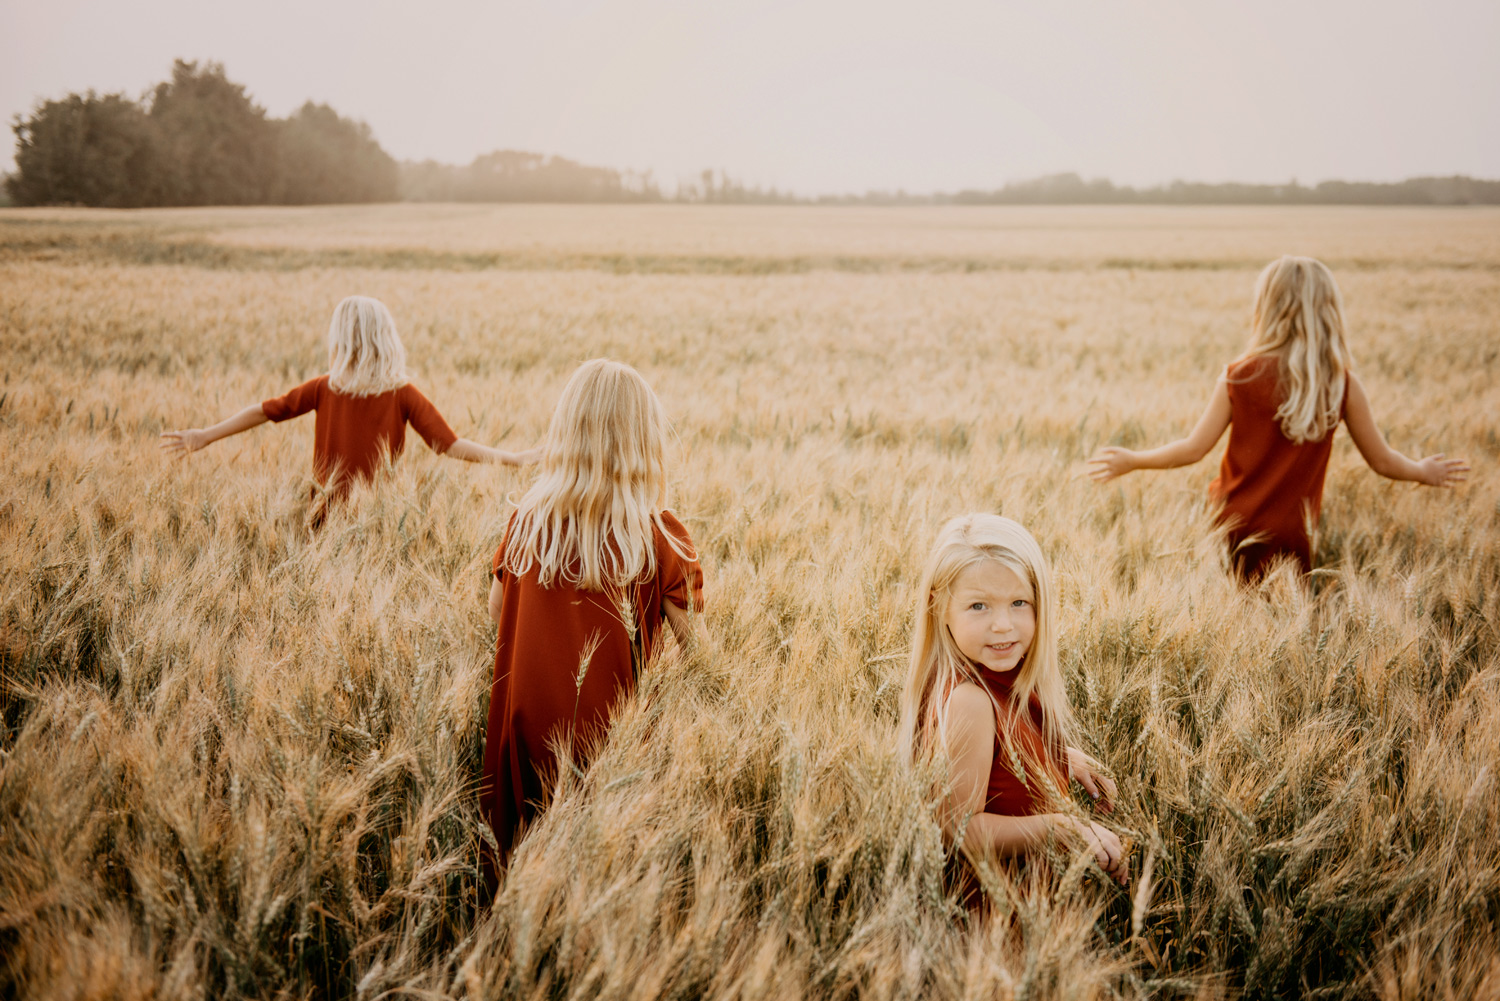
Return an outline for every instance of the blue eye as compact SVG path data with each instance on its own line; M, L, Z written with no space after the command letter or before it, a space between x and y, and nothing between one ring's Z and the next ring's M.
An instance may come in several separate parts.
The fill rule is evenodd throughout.
M1012 602L1012 607L1024 607L1030 604L1026 599L1017 599Z
M986 608L985 602L975 602L970 605L970 610L980 611Z

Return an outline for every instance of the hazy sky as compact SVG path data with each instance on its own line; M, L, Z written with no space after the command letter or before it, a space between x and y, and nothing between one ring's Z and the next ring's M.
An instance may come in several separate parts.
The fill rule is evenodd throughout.
M1064 170L1140 185L1175 179L1315 182L1327 178L1390 180L1426 173L1500 177L1500 7L1498 0L1318 2L1314 0L1115 2L940 0L904 3L764 0L732 4L710 0L534 0L530 2L279 0L232 4L187 0L0 0L0 110L8 120L41 99L89 89L136 94L168 76L174 57L216 60L272 115L283 116L309 98L368 122L385 148L398 158L464 162L495 148L534 150L613 167L651 170L668 187L706 167L724 168L741 180L809 193L902 188L917 192L982 187ZM0 166L12 163L12 144L6 142Z

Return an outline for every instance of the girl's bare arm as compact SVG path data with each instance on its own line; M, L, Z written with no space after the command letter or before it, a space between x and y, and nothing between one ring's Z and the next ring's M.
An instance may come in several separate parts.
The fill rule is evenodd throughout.
M1200 460L1213 448L1230 423L1230 405L1225 376L1220 376L1208 405L1193 430L1183 439L1149 450L1135 451L1115 446L1105 446L1089 459L1091 479L1101 483L1138 469L1164 469L1193 464Z
M452 458L473 462L486 462L518 466L536 462L540 457L542 451L540 446L520 452L512 452L489 447L465 438L459 438L443 453Z
M501 618L503 593L500 580L492 575L492 584L487 601L488 612L492 620L498 624Z
M198 450L222 438L239 433L264 423L268 420L259 402L246 407L232 416L206 429L186 429L163 432L160 437L161 448L167 452L185 455Z
M1441 487L1464 481L1470 468L1466 460L1447 458L1441 453L1414 461L1391 447L1377 425L1365 391L1359 379L1351 371L1348 375L1345 422L1356 446L1371 469L1381 475L1396 480L1408 480Z
M701 617L675 605L670 601L666 601L663 605L667 621L675 636L680 647L684 650L691 650L706 639L706 632Z

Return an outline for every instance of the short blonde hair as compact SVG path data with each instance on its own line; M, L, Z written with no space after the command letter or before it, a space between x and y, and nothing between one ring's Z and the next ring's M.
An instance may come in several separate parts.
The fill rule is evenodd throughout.
M1056 598L1049 566L1036 539L1016 521L995 514L974 513L952 519L940 530L917 591L911 654L902 698L898 738L902 756L911 761L934 754L947 721L948 697L959 684L968 681L989 693L979 673L981 669L959 651L945 620L957 579L966 569L990 559L1014 571L1032 590L1036 615L1036 632L1011 687L1011 706L994 706L998 712L1025 714L1033 694L1042 708L1045 740L1049 747L1066 744L1073 723L1061 674L1057 645ZM1013 743L1008 729L1001 734L1008 752L1039 774L1046 774L1023 744Z
M1275 356L1278 361L1278 380L1283 399L1275 414L1284 436L1296 444L1324 439L1340 422L1350 355L1345 339L1341 295L1330 270L1317 259L1285 255L1262 270L1256 282L1251 344L1243 357Z
M559 580L587 590L621 596L629 585L656 571L654 525L674 547L678 544L660 520L666 501L665 449L669 426L661 402L644 378L630 365L597 358L579 366L564 388L547 431L538 479L521 498L503 557L503 567L520 577L535 566L544 588Z
M343 299L335 309L328 331L330 387L342 394L352 396L372 396L401 388L409 381L406 369L406 353L389 310L382 302L371 297L355 295Z

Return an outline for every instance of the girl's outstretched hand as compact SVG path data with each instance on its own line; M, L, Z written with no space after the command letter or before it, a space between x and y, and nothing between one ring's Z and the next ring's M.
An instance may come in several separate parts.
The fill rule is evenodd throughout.
M1113 812L1112 800L1117 796L1117 787L1113 780L1103 773L1100 763L1078 748L1068 747L1065 749L1069 771L1069 777L1078 781L1095 801L1099 808L1105 812Z
M1092 467L1089 472L1090 478L1099 483L1103 483L1132 471L1137 468L1135 461L1135 453L1131 450L1116 446L1107 446L1102 448L1086 461Z
M160 448L169 453L185 455L202 448L211 441L203 429L185 429L163 432L160 436Z
M1063 819L1076 837L1092 851L1099 866L1110 877L1123 886L1127 885L1129 878L1129 864L1118 836L1101 825L1066 816Z
M1423 459L1417 464L1420 471L1420 482L1430 486L1446 487L1465 481L1470 468L1467 460L1446 458L1444 454L1440 453Z

